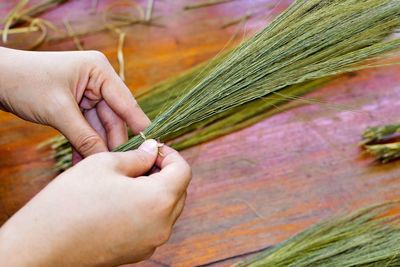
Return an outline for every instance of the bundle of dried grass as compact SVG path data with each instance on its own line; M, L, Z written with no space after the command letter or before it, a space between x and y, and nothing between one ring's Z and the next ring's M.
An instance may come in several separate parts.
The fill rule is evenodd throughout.
M151 125L139 136L133 137L126 143L117 148L116 151L125 151L137 148L144 140L143 136L162 140L194 124L259 98L272 94L285 87L324 77L330 76L346 72L375 66L370 61L361 65L360 62L377 57L400 47L400 39L384 41L400 24L400 2L392 0L314 0L307 1L298 0L262 31L227 55L212 68L199 78L189 91L154 119Z
M400 221L399 213L395 209L399 202L392 202L378 205L361 210L347 216L327 220L311 227L278 245L261 253L253 258L239 263L234 266L238 267L245 266L253 267L257 266L294 267L322 266L327 267L374 266L400 266Z
M250 126L279 112L281 112L297 104L294 100L305 94L321 87L325 84L329 82L332 78L324 78L285 88L281 90L274 95L252 101L228 111L212 116L206 120L196 123L177 132L164 139L175 149L181 150L209 141L216 138ZM177 77L172 78L160 83L149 89L143 94L137 96L138 102L147 115L153 120L165 106L172 105L176 99L189 89L188 85L201 74L210 62L206 62L192 69ZM54 151L53 155L57 162L55 168L57 170L65 170L71 166L71 155L72 149L67 139L61 136L57 136L43 143L40 147L49 146ZM299 99L299 103L307 103L314 101L307 99ZM294 101L289 105L285 107L280 106L289 101ZM130 133L130 137L134 136Z
M201 65L177 77L159 84L138 97L139 104L154 122L144 133L147 138L161 138L164 142L185 135L171 143L175 148L183 149L245 127L273 114L275 106L315 89L328 81L332 75L364 68L373 67L373 63L365 61L363 65L359 63L366 59L376 58L386 52L394 50L400 46L399 40L383 41L396 28L400 25L399 14L399 2L386 0L382 2L375 0L315 1L297 1L264 30L231 52L222 54L211 61ZM70 166L70 149L65 139L57 139L51 144L55 148L59 168L64 169ZM125 150L135 148L142 142L144 138L137 136L118 150Z
M379 162L385 163L396 160L400 158L400 142L393 142L395 143L379 144L365 146L366 151L374 156L376 160L381 161Z
M390 124L392 125L387 125L374 127L370 127L365 130L362 135L362 140L361 145L366 145L379 143L389 139L392 137L396 134L400 133L400 125L398 124Z
M373 155L375 159L383 163L386 163L400 158L400 142L398 141L399 137L400 129L400 125L396 124L391 124L393 125L388 125L368 128L363 132L361 146L364 147L367 152Z

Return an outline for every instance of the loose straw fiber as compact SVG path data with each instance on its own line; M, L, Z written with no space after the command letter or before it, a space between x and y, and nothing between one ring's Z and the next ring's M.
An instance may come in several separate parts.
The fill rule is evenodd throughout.
M125 151L136 148L144 141L143 137L161 139L203 120L253 100L270 94L288 86L320 78L374 66L371 62L364 60L377 58L383 54L394 50L400 47L400 39L384 41L400 24L400 0L297 0L268 26L252 38L242 44L229 54L195 84L190 90L154 119L150 126L144 131L142 135L133 137L126 143L117 148L116 151ZM364 61L363 65L359 63Z

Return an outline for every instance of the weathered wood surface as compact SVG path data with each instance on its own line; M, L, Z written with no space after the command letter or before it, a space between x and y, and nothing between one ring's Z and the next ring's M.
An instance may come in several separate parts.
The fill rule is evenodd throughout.
M182 153L192 164L194 171L194 178L189 190L187 204L169 242L157 251L151 260L144 262L140 266L186 266L203 265L224 266L238 260L229 258L254 251L281 241L314 223L328 217L374 203L398 198L400 187L400 162L383 165L375 164L370 158L363 155L357 145L364 127L400 121L400 67L389 67L384 69L363 71L341 77L327 86L306 97L320 100L322 104L304 104L294 109L284 112L244 130L187 150ZM221 24L243 15L246 10L267 10L274 1L235 1L231 3L192 11L181 11L184 5L195 1L161 1L156 1L154 15L165 28L137 26L125 30L128 35L125 50L127 66L127 83L134 92L180 72L199 62L216 54L242 26L220 29ZM51 172L52 161L43 158L47 151L37 151L35 145L56 133L48 128L25 122L5 113L0 113L0 222L5 221L56 175ZM57 22L66 14L72 20L79 17L82 22L73 26L79 29L90 24L81 16L90 10L91 1L73 1L43 16ZM84 48L102 50L116 67L116 34L106 32L84 38ZM247 31L252 32L265 25L265 15L252 18L247 25ZM52 44L43 49L59 50L74 49L73 43L68 40ZM14 38L10 46L23 47L25 39ZM276 15L291 1L281 1L279 7L271 11ZM0 5L2 15L10 6L10 1L3 1ZM103 8L111 1L100 1L99 11Z

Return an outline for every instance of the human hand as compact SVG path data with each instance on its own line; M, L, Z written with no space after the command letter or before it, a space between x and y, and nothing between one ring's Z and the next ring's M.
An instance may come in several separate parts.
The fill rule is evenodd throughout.
M0 47L0 108L13 113L26 120L54 127L64 134L79 153L74 152L73 159L74 163L87 156L100 152L108 151L125 142L128 138L125 123L137 134L149 125L150 121L140 108L129 90L116 73L104 55L99 52L93 51L59 52L36 52L15 50Z
M191 170L185 160L174 150L165 146L161 148L164 157L157 157L158 150L156 140L147 140L138 150L116 153L100 153L89 157L59 176L53 181L10 219L0 230L0 262L8 267L21 266L61 266L115 266L140 261L150 256L158 246L166 242L170 235L172 227L183 208L186 196L186 190L191 178ZM142 176L150 170L155 164L161 171L146 176Z

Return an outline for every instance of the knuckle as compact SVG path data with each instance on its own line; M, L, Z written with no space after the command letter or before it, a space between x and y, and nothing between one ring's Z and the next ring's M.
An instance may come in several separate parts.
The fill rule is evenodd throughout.
M76 149L82 154L86 155L90 154L94 151L96 146L102 141L99 136L98 136L94 134L90 134L86 135L82 135L77 138L76 145Z
M158 206L161 213L165 216L169 216L173 209L175 205L177 200L176 196L170 193L164 191L164 192L159 193L158 198Z
M106 56L102 52L95 50L91 50L93 51L88 51L88 52L92 59L98 62L100 62L104 63L104 62L108 63L108 60Z
M141 152L137 153L136 154L136 164L140 166L148 166L149 164L149 158L147 154L143 153L139 153Z
M173 227L167 226L169 227L165 226L166 227L163 227L159 230L154 239L154 246L157 247L158 247L166 243L169 239L171 235L172 230L170 229Z
M143 255L142 260L147 260L151 258L155 251L155 248L151 249L147 252L147 253Z
M90 95L92 98L100 100L100 90L102 87L106 78L104 71L103 72L101 68L97 68L100 64L96 64L96 69L95 67L91 72L90 78L87 87L85 91L85 95Z

